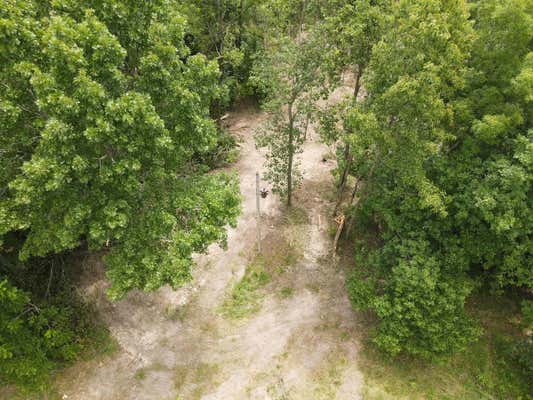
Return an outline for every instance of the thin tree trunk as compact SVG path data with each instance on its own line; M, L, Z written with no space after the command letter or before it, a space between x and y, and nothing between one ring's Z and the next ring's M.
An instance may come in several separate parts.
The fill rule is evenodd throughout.
M360 66L358 66L357 71L355 75L355 84L353 97L355 102L357 102L357 98L360 90L360 82L363 71L363 68Z
M305 19L305 12L306 4L306 0L302 0L301 3L300 15L299 20L300 18L299 25L299 34L302 35L303 31L303 27Z
M239 31L237 41L237 47L240 49L242 45L242 41L244 30L244 0L240 0L239 9L239 18L238 22L239 26Z
M310 117L310 113L308 112L306 116L305 130L304 135L304 140L307 140L307 134L309 125Z
M356 199L355 197L360 190L363 183L362 179L358 179L355 185L351 195L350 205L355 208L349 216L346 225L346 237L350 234L353 224L354 216L354 211L356 210L359 203L361 199L361 196ZM370 170L367 180L370 181L372 178L377 161L375 161Z
M350 153L350 148L349 144L346 144L345 149L344 155L345 163L338 189L337 198L336 204L334 210L333 215L336 215L339 208L342 202L343 195L346 185L349 172L351 168L352 161L352 157Z
M340 218L339 222L338 220L339 225L337 230L333 245L333 254L335 255L337 248L339 239L343 230L343 229L345 222L345 217L343 214Z
M289 152L288 157L287 183L287 204L290 208L292 204L292 171L293 165L294 143L294 134L293 130L294 120L292 110L292 103L288 106L289 128L289 139L288 148Z
M350 153L350 148L349 144L346 144L344 156L345 161L345 165L343 170L339 184L339 188L337 196L337 199L333 215L336 215L340 206L342 202L342 198L346 185L349 172L353 161L352 157ZM357 102L357 98L360 90L360 82L363 71L362 67L358 65L355 75L355 83L353 96L354 102Z
M354 187L352 192L350 201L350 205L353 206L357 207L358 203L359 203L360 198L355 199L356 195L359 190L361 185L362 185L362 180L358 179ZM353 222L353 212L351 216L350 214L347 219L346 226L346 236L348 236L349 235L352 228Z
M54 268L54 263L52 260L52 264L50 270L48 282L46 291L45 296L46 299L48 299L50 294L51 285L53 276Z

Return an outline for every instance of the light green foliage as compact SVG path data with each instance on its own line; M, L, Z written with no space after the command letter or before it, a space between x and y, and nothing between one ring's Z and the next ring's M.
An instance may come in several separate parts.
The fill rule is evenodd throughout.
M264 29L269 37L275 37L279 34L293 38L297 37L320 21L323 16L325 3L328 1L320 0L268 0L263 2L261 9L263 13L266 25Z
M345 73L348 69L353 71L355 76L361 78L370 60L372 53L372 48L380 39L388 15L387 10L387 2L363 0L354 1L334 0L328 3L322 28L331 46L327 66L331 68L334 74Z
M354 128L353 124L341 123L357 102L365 75L372 53L373 46L378 42L383 32L389 16L387 1L330 1L321 29L324 33L330 46L325 57L326 61L323 66L328 71L330 78L336 81L347 72L353 72L355 82L352 96L343 101L327 107L321 114L321 136L327 144L338 143L337 150L338 167L334 173L339 173L338 183L339 187L334 214L338 211L349 175L360 154L353 154L359 150L352 145L359 133Z
M22 259L73 249L86 242L91 249L110 247L108 262L113 296L119 296L133 288L152 290L164 284L178 285L188 278L192 252L205 250L207 244L224 238L224 225L233 223L238 210L237 187L234 178L217 175L202 177L188 172L195 156L216 144L217 131L209 115L210 104L219 94L217 65L201 55L190 55L184 41L185 20L176 12L173 2L159 0L145 6L135 1L96 1L82 3L66 1L37 3L8 1L0 12L3 40L8 51L2 52L2 144L6 157L2 157L2 184L6 187L0 199L0 234L23 230L27 235L20 253Z
M269 114L269 119L256 131L256 140L258 147L267 147L266 164L267 170L266 179L272 183L274 192L286 198L289 206L291 205L292 192L301 179L301 173L295 156L302 151L302 146L305 140L306 129L315 109L315 103L324 92L325 75L321 67L322 54L324 43L319 35L310 32L306 37L295 40L288 37L281 37L271 44L267 52L259 58L254 70L253 83L268 95L263 107Z

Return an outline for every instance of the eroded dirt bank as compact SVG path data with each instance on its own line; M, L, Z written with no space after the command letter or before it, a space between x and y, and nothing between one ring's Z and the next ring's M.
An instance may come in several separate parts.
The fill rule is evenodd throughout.
M87 260L88 293L97 299L113 335L120 345L120 350L108 357L75 365L62 374L59 381L60 394L67 400L175 400L204 399L208 400L255 399L339 399L354 400L360 398L361 377L357 368L357 348L355 319L344 290L342 272L337 270L329 255L331 240L328 230L331 222L331 202L333 161L322 161L329 148L319 143L316 133L311 129L310 138L301 157L304 181L295 198L296 213L288 213L273 195L262 201L265 258L276 259L278 253L293 252L294 256L281 258L269 267L270 281L256 293L257 310L237 320L225 316L221 308L236 282L241 279L255 252L255 172L262 167L263 155L254 147L253 130L264 116L256 109L246 108L231 114L228 121L231 131L241 139L241 157L233 167L239 174L244 207L237 226L229 232L227 251L212 245L208 254L198 258L193 280L188 286L176 291L164 288L153 294L132 293L124 300L111 304L104 297L106 284L96 259Z

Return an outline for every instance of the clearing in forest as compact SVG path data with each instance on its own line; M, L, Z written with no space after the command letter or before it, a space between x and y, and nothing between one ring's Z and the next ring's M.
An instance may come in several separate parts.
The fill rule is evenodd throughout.
M96 257L87 261L87 269L92 269L86 289L96 299L121 349L109 357L74 365L63 373L59 381L60 395L72 400L195 399L360 399L361 376L357 368L356 320L345 292L343 274L331 261L331 200L326 197L332 192L334 161L323 161L328 149L320 140L312 128L301 158L305 181L296 194L293 208L288 211L274 195L262 200L263 224L263 255L256 252L255 175L265 159L254 143L253 132L265 115L251 107L245 107L230 115L228 122L231 132L239 138L241 156L233 168L239 175L243 209L236 228L229 232L227 251L212 245L208 254L198 257L193 282L176 292L166 288L150 294L134 292L116 303L109 303L104 295L106 284ZM346 88L341 88L333 96L339 96Z

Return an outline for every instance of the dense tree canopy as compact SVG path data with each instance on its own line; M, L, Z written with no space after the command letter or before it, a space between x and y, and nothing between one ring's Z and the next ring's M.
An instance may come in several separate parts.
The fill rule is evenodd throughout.
M1 235L16 231L24 232L25 239L19 255L24 259L74 248L85 242L93 249L109 247L108 265L114 294L119 295L132 288L153 289L167 283L176 286L188 278L192 252L204 249L206 244L223 238L225 225L234 220L238 207L235 183L228 177L212 175L201 178L191 173L189 165L195 154L213 146L218 131L209 116L209 106L218 93L218 67L201 55L191 55L184 41L185 22L170 1L140 2L123 1L67 2L25 2L7 1L2 9L2 135L2 196L0 204Z
M358 260L346 282L350 297L355 307L372 311L379 321L373 341L391 355L406 353L430 359L464 348L482 332L465 307L480 288L495 294L513 290L523 301L526 319L531 320L533 275L533 6L530 0L150 0L0 0L0 383L35 383L58 363L76 358L84 341L81 311L70 282L53 291L55 265L80 249L103 252L112 299L120 298L133 289L154 290L166 284L176 287L190 279L193 255L215 242L224 243L227 225L235 224L240 201L236 176L214 172L206 160L224 141L235 142L216 122L233 101L250 95L262 103L266 121L256 133L257 145L266 148L267 179L288 203L301 177L297 157L316 114L320 115L322 139L336 149L338 185L336 211L347 216L344 246ZM346 75L354 75L353 89L345 101L317 112L317 102ZM531 334L520 349L524 365L531 365ZM346 185L352 185L351 197L344 194Z
M164 0L141 2L124 0L66 1L31 1L3 0L0 9L0 242L0 382L39 383L55 364L75 358L87 333L83 320L83 306L77 305L70 286L60 283L64 294L50 287L58 275L53 257L81 247L106 250L105 262L111 283L110 296L118 297L135 288L153 290L167 283L175 287L189 280L193 253L204 251L211 242L224 241L226 225L233 223L239 210L238 186L235 177L218 174L201 175L195 164L218 143L219 131L210 116L210 106L223 92L218 65L201 54L192 54L185 41L187 26L185 18L177 12L177 2ZM50 263L46 287L35 259Z
M494 288L504 288L510 285L531 288L533 275L531 260L532 249L533 204L531 159L533 147L531 132L531 67L532 13L527 1L485 1L473 4L471 18L463 1L425 1L421 2L400 2L393 7L393 22L382 39L373 49L365 85L368 92L368 100L348 113L345 123L357 133L351 137L359 158L356 174L359 178L368 180L357 213L361 226L376 225L383 244L371 253L366 261L373 267L366 273L357 273L349 284L354 301L374 309L382 321L376 342L384 349L396 353L403 350L428 357L462 347L475 336L476 330L464 312L465 302L474 287L486 282Z

